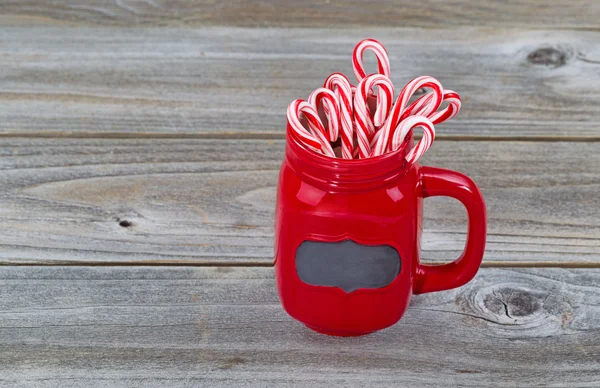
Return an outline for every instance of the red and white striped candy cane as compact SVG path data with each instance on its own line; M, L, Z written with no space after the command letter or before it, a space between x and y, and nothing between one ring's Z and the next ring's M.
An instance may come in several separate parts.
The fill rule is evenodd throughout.
M308 101L318 112L319 105L323 103L323 109L328 121L326 130L329 135L329 140L333 142L337 141L339 134L340 110L337 98L333 91L322 87L315 90L310 94Z
M307 102L298 98L290 103L287 110L287 119L296 138L310 149L314 151L331 157L335 157L333 150L326 136L326 131L316 110ZM307 130L302 123L300 119L300 114L305 118L311 131Z
M368 92L374 87L379 87L379 91L382 103L377 109L382 112L384 122L390 110L390 104L395 91L392 82L387 76L380 74L371 74L361 80L357 87L354 99L354 121L356 126L359 154L359 158L365 158L370 156L371 152L371 148L370 143L376 129L376 125L371 120L367 107L367 102Z
M460 96L455 92L451 90L444 90L443 95L443 102L448 102L448 106L441 111L437 111L429 115L428 118L435 124L441 123L455 116L460 111L461 105ZM429 93L421 97L410 105L405 111L401 119L401 120L411 115L423 115L426 106L432 102L433 94Z
M372 50L376 56L378 63L378 72L389 77L390 73L390 64L386 49L384 47L380 42L374 39L369 38L361 41L355 46L353 53L353 66L354 72L358 81L362 80L367 75L364 68L363 59L363 55L366 50Z
M352 86L347 78L342 73L333 73L324 81L324 87L333 90L338 99L338 104L340 108L341 140L342 158L347 159L353 159L353 138L354 134L353 123L353 95Z
M367 76L363 62L363 56L365 51L369 50L373 51L376 56L378 65L378 73L390 78L390 64L387 52L382 44L378 41L374 39L365 39L358 43L353 52L352 63L353 61L353 69L358 83ZM386 96L380 88L377 98L377 109L374 116L374 124L378 126L382 125L385 120L385 116L388 112L383 112L379 107L389 105L391 101L385 101Z
M428 117L433 124L436 125L454 117L460 111L461 105L461 101L459 95L455 92L451 90L444 90L443 95L443 101L449 103L447 107L440 111L435 112ZM411 115L416 116L422 115L425 111L426 106L432 102L433 98L433 93L429 93L421 97L410 105L403 114L401 118L401 122ZM383 131L377 131L371 142L371 147L373 148L382 132ZM404 141L404 136L398 140L400 144Z
M427 76L422 76L414 79L407 84L400 93L396 101L381 130L371 154L371 156L377 156L387 152L390 146L390 141L402 119L407 117L411 113L406 107L410 99L419 88L432 88L431 102L420 107L422 115L427 117L438 109L442 102L443 96L443 89L441 84L435 78Z
M443 102L448 102L448 106L442 110L433 114L428 117L436 125L452 118L457 115L460 110L461 106L461 100L459 95L455 92L451 90L444 90L443 97Z
M421 115L426 110L427 106L431 104L434 97L434 93L428 93L420 97L405 109L400 119L401 120L411 115Z
M402 121L399 125L392 139L392 150L395 151L401 146L407 134L413 129L417 127L423 127L423 135L415 147L408 152L405 158L409 164L413 164L429 149L435 138L435 130L434 125L431 120L424 116L410 116Z

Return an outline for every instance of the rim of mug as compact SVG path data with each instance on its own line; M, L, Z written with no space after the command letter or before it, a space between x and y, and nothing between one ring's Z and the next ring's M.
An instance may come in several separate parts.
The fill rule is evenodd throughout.
M412 130L397 150L378 156L362 159L346 159L327 156L316 152L310 149L297 139L288 122L286 141L286 157L296 172L304 178L307 178L319 185L324 185L329 188L334 187L346 190L356 189L361 190L371 186L378 186L386 184L391 180L407 172L410 168L405 158L407 150L412 142Z

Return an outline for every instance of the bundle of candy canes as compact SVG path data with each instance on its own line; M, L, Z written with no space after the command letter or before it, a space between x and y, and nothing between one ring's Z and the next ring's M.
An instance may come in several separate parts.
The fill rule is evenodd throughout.
M355 47L352 59L353 68L358 84L353 86L345 75L338 73L333 73L325 80L324 85L311 93L307 101L298 99L288 105L287 116L291 130L291 136L315 152L331 157L337 157L333 144L340 144L340 156L345 159L361 159L373 157L397 150L405 144L404 139L417 127L423 128L423 136L414 148L406 153L406 159L409 164L415 163L430 147L435 137L435 126L453 117L459 112L461 105L460 97L456 92L444 89L438 80L429 76L417 77L404 86L393 104L394 86L390 79L390 64L386 49L375 39L365 39ZM363 54L369 50L375 54L378 64L378 73L367 75L363 63ZM431 89L429 93L423 95L409 104L411 98L419 89ZM376 94L373 89L377 89L376 106L373 113L367 101ZM441 108L443 102L447 102L447 107ZM322 108L323 118L319 114L319 108Z

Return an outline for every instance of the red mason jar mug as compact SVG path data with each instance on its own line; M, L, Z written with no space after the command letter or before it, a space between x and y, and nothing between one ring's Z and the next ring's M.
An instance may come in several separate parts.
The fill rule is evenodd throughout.
M275 269L279 296L287 313L316 331L331 335L348 336L362 335L385 328L397 322L406 310L411 295L445 290L461 286L471 280L477 272L483 257L486 237L486 208L480 191L470 178L457 172L405 162L405 150L413 147L412 136L408 136L407 147L378 157L360 160L334 159L310 151L298 142L288 124L285 156L280 172L277 198L275 228ZM457 199L466 207L469 222L466 246L461 256L453 262L442 265L425 265L420 263L419 255L422 226L422 199L433 196L449 196Z

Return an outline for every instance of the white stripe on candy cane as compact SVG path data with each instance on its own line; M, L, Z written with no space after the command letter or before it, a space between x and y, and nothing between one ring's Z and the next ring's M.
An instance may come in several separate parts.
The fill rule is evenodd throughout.
M382 103L377 109L382 112L382 116L384 121L390 109L389 103L392 99L394 92L393 84L389 78L381 74L371 74L361 80L357 87L356 93L354 97L354 120L356 127L357 141L358 139L359 158L366 158L370 156L371 152L371 148L370 143L371 139L375 134L375 125L371 120L367 106L367 102L368 92L374 87L378 87L381 95L386 97L381 99Z
M353 85L351 85L348 79L342 73L333 73L325 80L324 87L325 87L333 91L338 99L338 104L340 108L341 142L342 158L347 159L353 159L353 138L354 134L353 109Z
M434 124L426 116L410 116L401 122L393 136L392 143L392 151L397 150L402 144L407 134L415 128L419 127L423 128L423 135L417 144L407 153L406 157L407 163L412 164L416 162L431 146L435 138L435 131Z
M310 149L317 152L322 153L327 156L335 157L333 150L326 136L326 131L316 110L307 102L303 100L298 99L289 104L287 112L287 117L294 134L297 138L300 141ZM300 114L305 118L311 131L307 130L302 124L300 118Z
M431 101L426 104L423 102L421 107L422 115L426 117L436 111L442 103L443 93L442 85L435 78L427 76L422 76L414 79L405 86L400 93L396 101L381 130L382 132L379 136L370 156L377 156L386 153L391 145L390 142L402 120L409 116L412 112L407 109L406 107L410 99L419 88L432 88ZM423 96L423 101L426 100L427 96Z

